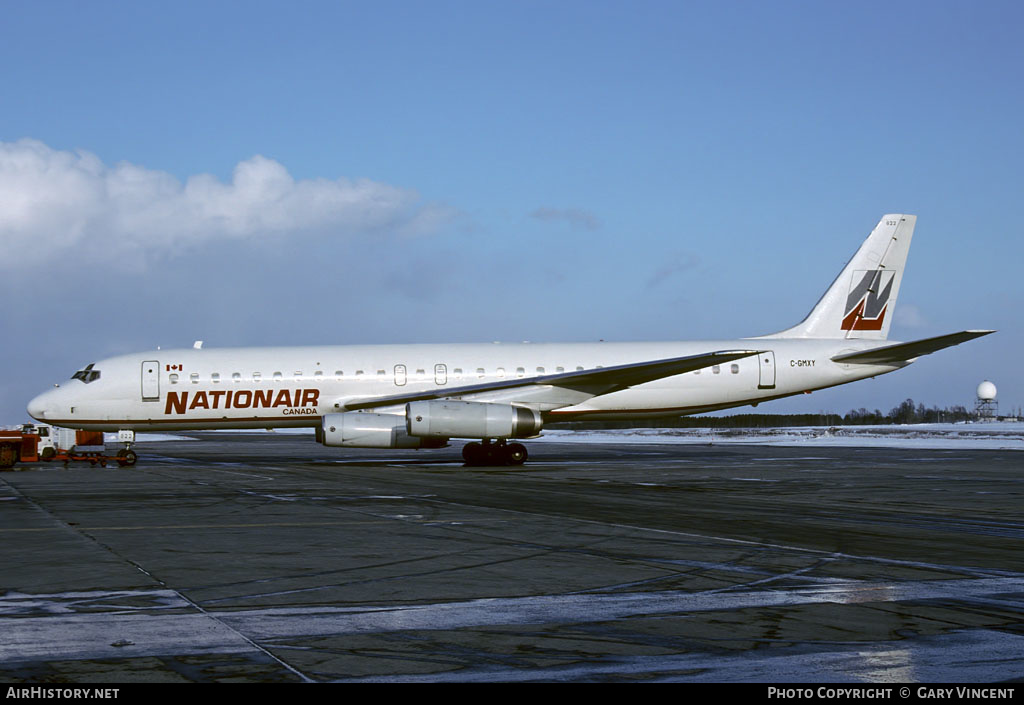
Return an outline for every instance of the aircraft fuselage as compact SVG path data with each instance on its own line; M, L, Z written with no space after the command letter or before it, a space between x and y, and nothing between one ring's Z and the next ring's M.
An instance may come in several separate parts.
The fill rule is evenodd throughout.
M692 414L746 405L838 385L892 371L907 364L851 365L831 361L834 355L878 346L868 341L760 339L650 343L492 344L353 346L163 350L113 357L93 364L99 377L88 383L76 378L35 398L29 405L30 415L43 422L88 430L138 430L249 429L317 426L325 414L343 411L348 401L422 391L432 391L575 370L587 370L739 347L761 350L760 354L580 400L577 404L547 410L534 388L530 399L519 399L521 390L509 389L473 394L473 401L538 406L548 421L594 418L615 419ZM376 409L384 413L404 414L404 404Z

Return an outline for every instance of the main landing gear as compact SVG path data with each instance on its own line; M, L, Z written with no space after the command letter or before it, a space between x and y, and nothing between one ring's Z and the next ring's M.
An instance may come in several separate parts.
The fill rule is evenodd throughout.
M522 465L526 460L528 456L526 447L519 443L508 443L504 438L492 443L489 439L484 439L482 443L478 442L472 442L465 445L462 450L463 458L468 466Z

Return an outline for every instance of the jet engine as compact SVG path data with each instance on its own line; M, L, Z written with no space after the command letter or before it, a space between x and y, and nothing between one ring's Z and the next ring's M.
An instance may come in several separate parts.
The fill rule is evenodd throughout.
M406 425L402 416L367 412L348 412L323 415L322 424L316 430L317 441L327 446L359 447L364 448L399 448L444 447L447 439L440 440L411 437L406 431Z
M406 404L406 430L410 436L429 438L470 438L491 439L524 438L537 435L543 427L541 413L533 409L498 403L434 400L413 402Z

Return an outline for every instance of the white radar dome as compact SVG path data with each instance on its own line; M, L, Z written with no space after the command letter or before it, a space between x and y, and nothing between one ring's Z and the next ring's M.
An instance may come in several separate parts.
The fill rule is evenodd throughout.
M997 391L996 386L990 381L986 380L979 384L977 391L977 396L979 400L991 401L995 399Z

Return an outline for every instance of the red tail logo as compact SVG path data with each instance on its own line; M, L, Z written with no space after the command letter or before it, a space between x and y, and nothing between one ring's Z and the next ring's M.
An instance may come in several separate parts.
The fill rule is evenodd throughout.
M878 331L882 329L896 272L879 269L877 270L859 271L855 272L847 302L846 311L841 324L841 329L849 331Z

